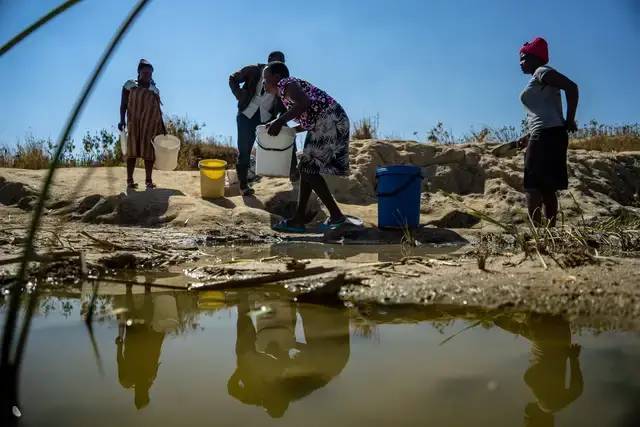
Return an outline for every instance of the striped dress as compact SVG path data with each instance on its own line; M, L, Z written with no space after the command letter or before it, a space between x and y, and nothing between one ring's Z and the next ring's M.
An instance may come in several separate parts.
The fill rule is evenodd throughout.
M163 127L162 114L160 106L160 98L158 89L153 83L147 88L139 86L136 80L130 80L125 83L124 87L129 93L127 109L128 136L127 137L127 158L142 158L145 160L154 161L154 150L152 145L152 141L155 136L163 133Z

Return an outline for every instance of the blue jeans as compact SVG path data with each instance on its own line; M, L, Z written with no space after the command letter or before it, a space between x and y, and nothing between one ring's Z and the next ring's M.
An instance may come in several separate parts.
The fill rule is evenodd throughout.
M237 117L238 136L237 140L238 152L238 160L236 165L236 169L241 189L247 188L248 184L247 176L250 165L250 156L256 137L256 127L260 125L260 114L259 110L250 118L246 117L242 112L238 112Z

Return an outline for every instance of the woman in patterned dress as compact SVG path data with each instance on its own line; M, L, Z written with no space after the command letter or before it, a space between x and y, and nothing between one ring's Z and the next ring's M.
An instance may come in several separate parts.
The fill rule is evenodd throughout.
M167 134L162 117L161 104L159 92L152 78L153 67L148 61L141 59L138 65L138 80L128 80L123 86L121 98L119 131L123 131L126 125L128 130L127 141L127 188L132 189L138 188L133 179L133 175L137 158L144 158L146 182L146 188L151 189L155 187L152 180L152 171L155 158L152 143L153 138L160 134ZM125 125L125 112L127 120Z
M306 207L313 190L330 212L329 226L336 226L345 222L346 218L335 201L322 174L344 176L349 174L349 139L350 123L345 111L335 100L323 91L303 80L291 77L285 64L280 62L272 62L263 70L266 90L280 97L287 111L278 118L268 124L268 133L273 136L278 135L281 129L287 122L294 120L299 123L298 132L307 131L303 153L299 163L300 179L300 188L297 209L293 217L283 221L274 227L277 231L294 232L305 232Z

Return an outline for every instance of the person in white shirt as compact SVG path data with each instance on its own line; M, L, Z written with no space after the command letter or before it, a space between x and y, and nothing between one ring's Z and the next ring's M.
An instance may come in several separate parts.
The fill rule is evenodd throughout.
M554 69L546 65L549 61L548 46L545 40L539 37L525 44L520 51L520 65L523 73L533 75L521 95L521 100L527 113L527 123L528 133L517 141L521 149L526 147L524 175L524 188L527 194L528 213L536 226L542 225L542 208L549 226L555 226L558 209L557 191L568 188L567 158L568 140L568 132L573 132L577 130L575 119L579 95L578 86L568 78ZM563 114L561 91L565 92L567 107L566 120Z
M238 110L237 119L238 133L237 142L239 155L236 167L241 193L246 196L254 194L254 190L248 184L248 174L250 166L250 156L256 137L256 127L270 121L277 116L279 112L283 112L284 108L278 98L264 89L262 74L265 64L248 65L229 76L229 83L231 90L238 102ZM274 51L268 55L268 62L276 61L285 62L285 57L282 52ZM292 174L295 169L295 164L292 164ZM291 162L295 161L295 155Z

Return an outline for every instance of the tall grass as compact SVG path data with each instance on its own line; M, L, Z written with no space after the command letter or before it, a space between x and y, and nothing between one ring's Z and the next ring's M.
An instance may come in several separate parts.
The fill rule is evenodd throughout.
M640 124L609 125L600 123L595 120L592 120L570 135L570 148L592 150L608 152L633 151L640 151ZM513 126L504 126L499 128L483 127L478 131L472 130L458 137L441 122L439 122L427 132L426 142L449 145L454 144L477 143L503 143L512 141L523 135L525 127L523 123L520 128Z
M379 125L379 116L377 115L373 117L366 117L361 119L354 122L353 129L351 136L354 140L374 139L378 137L377 136Z
M225 160L230 167L237 162L237 149L227 144L222 143L213 137L202 135L201 131L204 125L192 121L184 117L173 116L164 118L168 133L179 137L182 143L178 158L177 170L197 170L199 160L213 158ZM64 150L57 164L58 167L91 167L123 165L123 160L119 136L108 129L102 129L93 133L88 132L82 137L79 149L71 138L66 141ZM0 167L30 169L46 169L50 164L56 145L49 139L36 138L32 135L28 135L23 142L18 143L14 148L4 145L0 146Z

